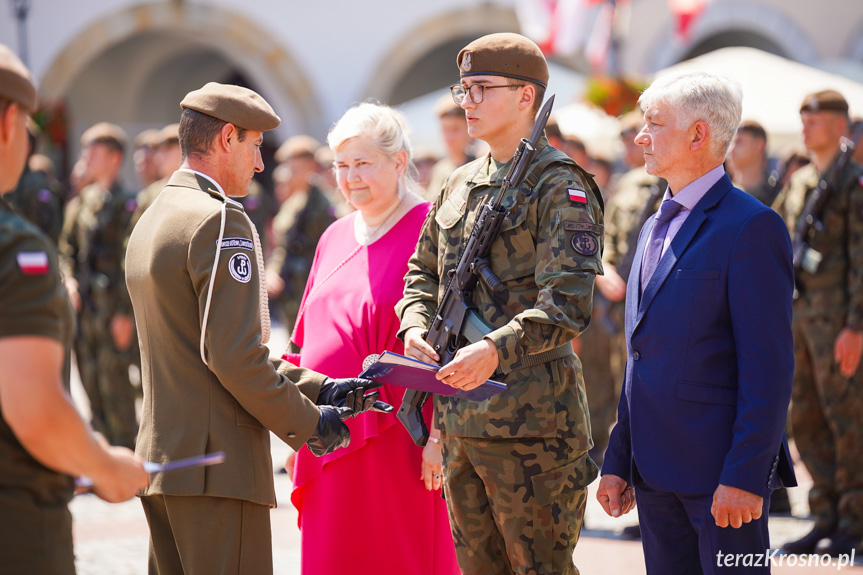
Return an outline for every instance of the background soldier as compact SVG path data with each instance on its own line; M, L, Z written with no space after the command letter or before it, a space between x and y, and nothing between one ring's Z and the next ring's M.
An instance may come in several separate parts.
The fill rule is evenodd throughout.
M135 411L134 393L129 376L129 367L134 360L132 345L135 333L134 319L123 274L124 247L131 220L137 206L134 193L122 186L120 175L127 138L121 128L112 124L99 123L87 130L81 138L82 151L77 170L85 187L68 205L66 220L60 242L63 269L70 295L78 313L79 336L75 341L75 355L82 383L89 397L93 428L104 434L111 444L134 447L138 428Z
M748 120L741 123L728 154L729 168L734 185L753 196L767 206L771 206L781 188L781 183L770 182L771 171L769 167L767 152L767 133L759 123L752 120Z
M44 169L37 169L30 165L38 144L39 129L31 120L28 124L28 160L23 173L15 190L6 195L6 199L24 218L34 224L46 234L56 246L63 226L63 215L66 204L66 190L53 174Z
M169 178L180 166L180 152L178 126L175 122L164 127L151 139L153 150L152 162L155 168L155 174L159 178L146 186L136 196L137 205L136 213L133 219L133 226L140 216L153 202L166 185Z
M334 209L318 185L318 166L314 156L321 144L309 136L300 135L288 139L276 152L276 160L281 163L274 172L276 199L282 203L272 225L274 249L267 263L267 284L269 297L276 300L289 334L292 332L313 260L318 241L325 230L335 219Z
M4 575L67 574L75 572L72 542L72 518L66 506L73 494L74 482L71 476L86 475L92 479L95 493L107 501L124 501L146 486L149 480L142 464L125 448L106 446L79 416L68 394L74 318L58 271L57 254L52 242L36 227L18 216L0 193L0 459L3 469L0 479L0 561ZM27 158L26 119L36 107L36 91L28 71L8 47L0 44L0 191L15 188Z
M647 218L656 212L667 185L660 178L647 174L644 169L643 149L633 141L644 123L643 116L638 110L621 117L621 138L625 152L624 161L630 170L617 179L616 188L607 206L605 220L605 248L603 254L604 275L596 277L596 286L603 299L595 298L593 326L582 338L580 356L583 362L591 419L591 426L594 445L591 455L601 461L608 443L610 429L616 420L617 405L625 368L625 341L623 331L624 301L629 273L639 232Z
M600 197L590 189L590 177L542 137L537 145L540 151L519 188L510 189L501 204L509 213L491 249L490 265L507 290L499 301L481 281L472 293L479 314L493 329L482 341L465 346L437 374L437 378L459 389L474 389L493 375L508 384L508 390L486 401L478 402L435 396L435 427L440 430L444 461L444 490L460 567L464 573L577 573L571 559L582 525L587 485L596 477L596 467L586 453L590 446L590 429L580 365L571 348L571 340L583 331L590 320L593 279L601 270L602 215ZM470 135L487 143L491 153L454 171L425 223L415 254L409 262L404 297L397 307L407 354L430 364L441 359L422 337L435 311L449 270L454 268L482 203L498 194L519 142L531 133L536 113L544 97L548 71L545 59L536 44L517 34L492 34L472 42L456 57L462 82L452 87L453 97L465 112Z
M814 483L809 495L810 512L816 518L813 530L801 539L784 546L789 553L812 553L821 539L830 538L831 542L824 552L836 555L859 549L863 535L863 398L863 375L858 368L863 350L863 190L863 169L851 160L839 174L830 174L848 126L848 104L839 92L828 90L808 95L801 107L804 143L811 153L813 161L796 172L773 206L784 216L792 234L808 200L821 178L829 175L830 197L820 216L823 226L807 238L809 250L797 275L799 296L794 305L795 371L791 413L792 428L797 447Z
M134 143L133 161L137 177L141 186L145 188L159 179L158 171L158 167L155 160L155 154L156 148L159 138L159 130L153 129L149 129L143 131L136 136Z
M476 153L473 138L469 135L464 112L461 107L455 104L450 95L443 95L436 104L435 111L439 120L442 135L446 149L446 156L438 161L433 168L424 198L433 202L439 195L445 181L456 168L476 159Z

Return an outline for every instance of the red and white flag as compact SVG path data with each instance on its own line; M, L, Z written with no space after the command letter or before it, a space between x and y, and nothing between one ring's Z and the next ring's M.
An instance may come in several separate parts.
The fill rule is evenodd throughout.
M49 272L49 260L47 252L42 251L38 252L19 252L16 257L18 265L22 273L26 275L43 275Z
M577 203L587 204L587 197L585 192L581 190L573 189L568 189L568 192L570 200Z

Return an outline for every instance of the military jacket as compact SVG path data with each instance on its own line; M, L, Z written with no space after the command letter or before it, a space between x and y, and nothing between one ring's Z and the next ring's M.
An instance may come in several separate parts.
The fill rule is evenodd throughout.
M602 260L616 267L625 281L628 275L640 231L649 216L657 211L666 187L665 182L658 177L647 174L642 166L626 172L618 181L618 188L608 204L605 219L605 248Z
M822 213L823 229L813 232L808 244L821 258L816 271L805 267L796 274L800 296L795 304L794 313L800 316L844 315L847 326L856 329L863 329L863 167L850 161L838 178L838 183ZM817 187L820 177L813 162L793 174L791 179L774 206L785 219L793 238L794 230L812 192Z
M500 234L491 247L490 266L507 288L505 301L497 301L480 281L472 295L482 319L494 329L487 337L498 348L499 366L496 377L509 385L506 391L480 403L443 397L436 397L436 425L450 435L468 437L551 437L578 438L581 448L586 450L589 435L585 395L578 360L573 356L525 368L525 358L567 344L587 327L590 320L595 275L602 272L601 258L603 237L601 206L573 161L550 147L544 138L539 142L540 152L521 187L509 190L501 205L509 210ZM427 329L445 288L446 273L455 267L482 203L498 194L510 163L498 164L488 155L457 169L448 180L426 220L414 256L410 258L404 295L396 310L401 318L400 337L411 327ZM549 161L557 153L562 160Z
M262 324L259 310L262 284L251 227L239 203L223 196L209 179L182 169L174 173L167 186L141 218L129 238L126 262L126 275L136 319L142 358L143 410L136 451L145 460L161 462L222 450L227 454L223 465L153 475L147 494L200 495L237 498L275 506L268 429L296 450L314 433L320 414L314 403L325 376L284 362L271 363L262 340ZM223 209L225 214L223 238L219 241ZM201 350L202 329L204 333L204 359Z
M66 291L60 276L56 251L50 240L33 225L19 216L5 199L0 198L0 339L21 336L40 336L60 341L64 347L63 384L69 390L70 361L74 324L73 314ZM19 442L0 411L0 490L31 494L41 505L64 505L71 499L74 487L72 478L49 469L32 457ZM15 521L14 510L0 510L3 521Z
M311 268L319 239L328 226L335 221L335 212L329 201L316 186L311 186L307 194L300 196L292 196L286 200L273 220L273 234L275 247L266 267L279 275L286 282L282 297L288 300L301 300Z
M49 237L56 247L58 243L63 225L63 219L66 202L66 193L64 187L57 181L48 177L45 172L35 172L26 167L17 188L6 196L6 200L12 205L21 216L35 225Z
M78 281L80 294L85 307L92 310L98 310L110 315L118 314L131 315L131 306L123 275L123 260L125 252L125 241L137 207L136 194L116 183L108 191L98 184L92 184L83 189L79 195L68 203L66 220L60 242L61 263L64 274L73 277Z

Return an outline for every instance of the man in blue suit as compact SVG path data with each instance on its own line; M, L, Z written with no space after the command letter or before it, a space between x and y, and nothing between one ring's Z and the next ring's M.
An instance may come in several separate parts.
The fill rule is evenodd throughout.
M722 163L741 119L741 88L726 78L704 73L688 73L657 79L639 99L647 123L634 141L643 147L647 173L666 179L669 185L658 213L647 221L641 232L627 288L626 319L627 364L617 423L611 435L597 496L607 513L615 517L633 508L637 498L647 574L769 573L767 515L770 493L776 487L796 485L783 433L793 378L792 299L793 286L792 253L788 234L779 215L732 185Z

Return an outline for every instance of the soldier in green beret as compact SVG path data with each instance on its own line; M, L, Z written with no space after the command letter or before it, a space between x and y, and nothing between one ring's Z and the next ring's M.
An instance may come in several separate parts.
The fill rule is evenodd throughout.
M266 346L270 331L265 277L258 233L236 198L248 193L253 176L264 169L260 151L264 131L275 129L281 121L261 95L242 87L211 82L183 98L179 132L182 163L133 230L127 249L126 276L138 326L142 359L144 406L136 452L147 460L166 461L218 450L226 452L225 465L156 474L141 499L151 532L149 567L151 573L205 573L209 575L265 575L273 573L269 509L276 506L269 442L270 430L296 450L305 444L318 456L348 445L351 434L341 419L371 408L392 409L375 401L378 392L363 396L364 390L377 385L362 379L335 380L282 361L270 362ZM219 542L214 546L212 529L201 529L201 519L218 528Z
M66 291L60 278L56 249L47 236L17 214L4 197L0 196L0 459L3 468L0 478L0 568L7 575L73 575L75 571L72 543L72 520L67 505L74 492L74 476L90 476L95 493L107 501L125 501L149 483L142 463L126 448L107 446L79 416L68 394L74 319ZM7 46L0 44L0 190L6 192L16 187L27 158L27 118L36 107L36 90L28 70Z
M822 540L829 538L830 543L823 552L835 555L860 551L863 540L863 439L860 432L863 419L863 371L859 368L863 346L863 168L852 160L832 179L830 198L819 217L823 224L810 236L797 281L799 296L793 304L795 370L792 397L791 422L796 445L814 483L809 494L810 511L816 521L813 530L801 539L784 546L789 553L812 553ZM827 175L839 155L841 140L848 128L848 104L842 95L832 89L808 95L800 107L804 144L811 154L812 162L796 171L773 205L784 218L793 234L807 202L823 177Z
M471 390L492 377L507 383L507 390L483 402L435 396L435 422L443 450L443 486L460 567L464 573L578 573L571 558L582 527L587 487L598 471L586 452L591 448L590 427L580 361L572 352L571 342L589 325L595 276L602 273L603 208L589 175L542 137L539 152L520 187L508 191L502 203L509 213L491 250L490 265L507 289L500 300L480 281L472 295L481 317L494 329L483 340L460 349L453 360L438 371L437 378L454 387ZM547 62L536 44L517 34L491 34L468 44L456 58L462 82L451 87L454 100L464 110L470 135L487 143L491 153L455 170L445 184L423 228L417 249L409 264L404 295L397 308L407 355L432 364L440 358L423 338L438 305L448 273L455 266L481 204L497 195L521 139L529 137L548 82Z
M104 122L96 124L85 131L81 139L82 150L77 169L81 191L67 206L64 227L60 239L61 263L71 297L77 311L79 336L75 342L75 356L81 379L90 403L93 427L105 436L111 444L134 447L138 428L135 409L135 394L129 378L129 366L134 360L133 345L135 328L131 305L123 276L124 240L128 233L137 204L134 192L124 186L120 177L127 141L126 133L118 126Z

